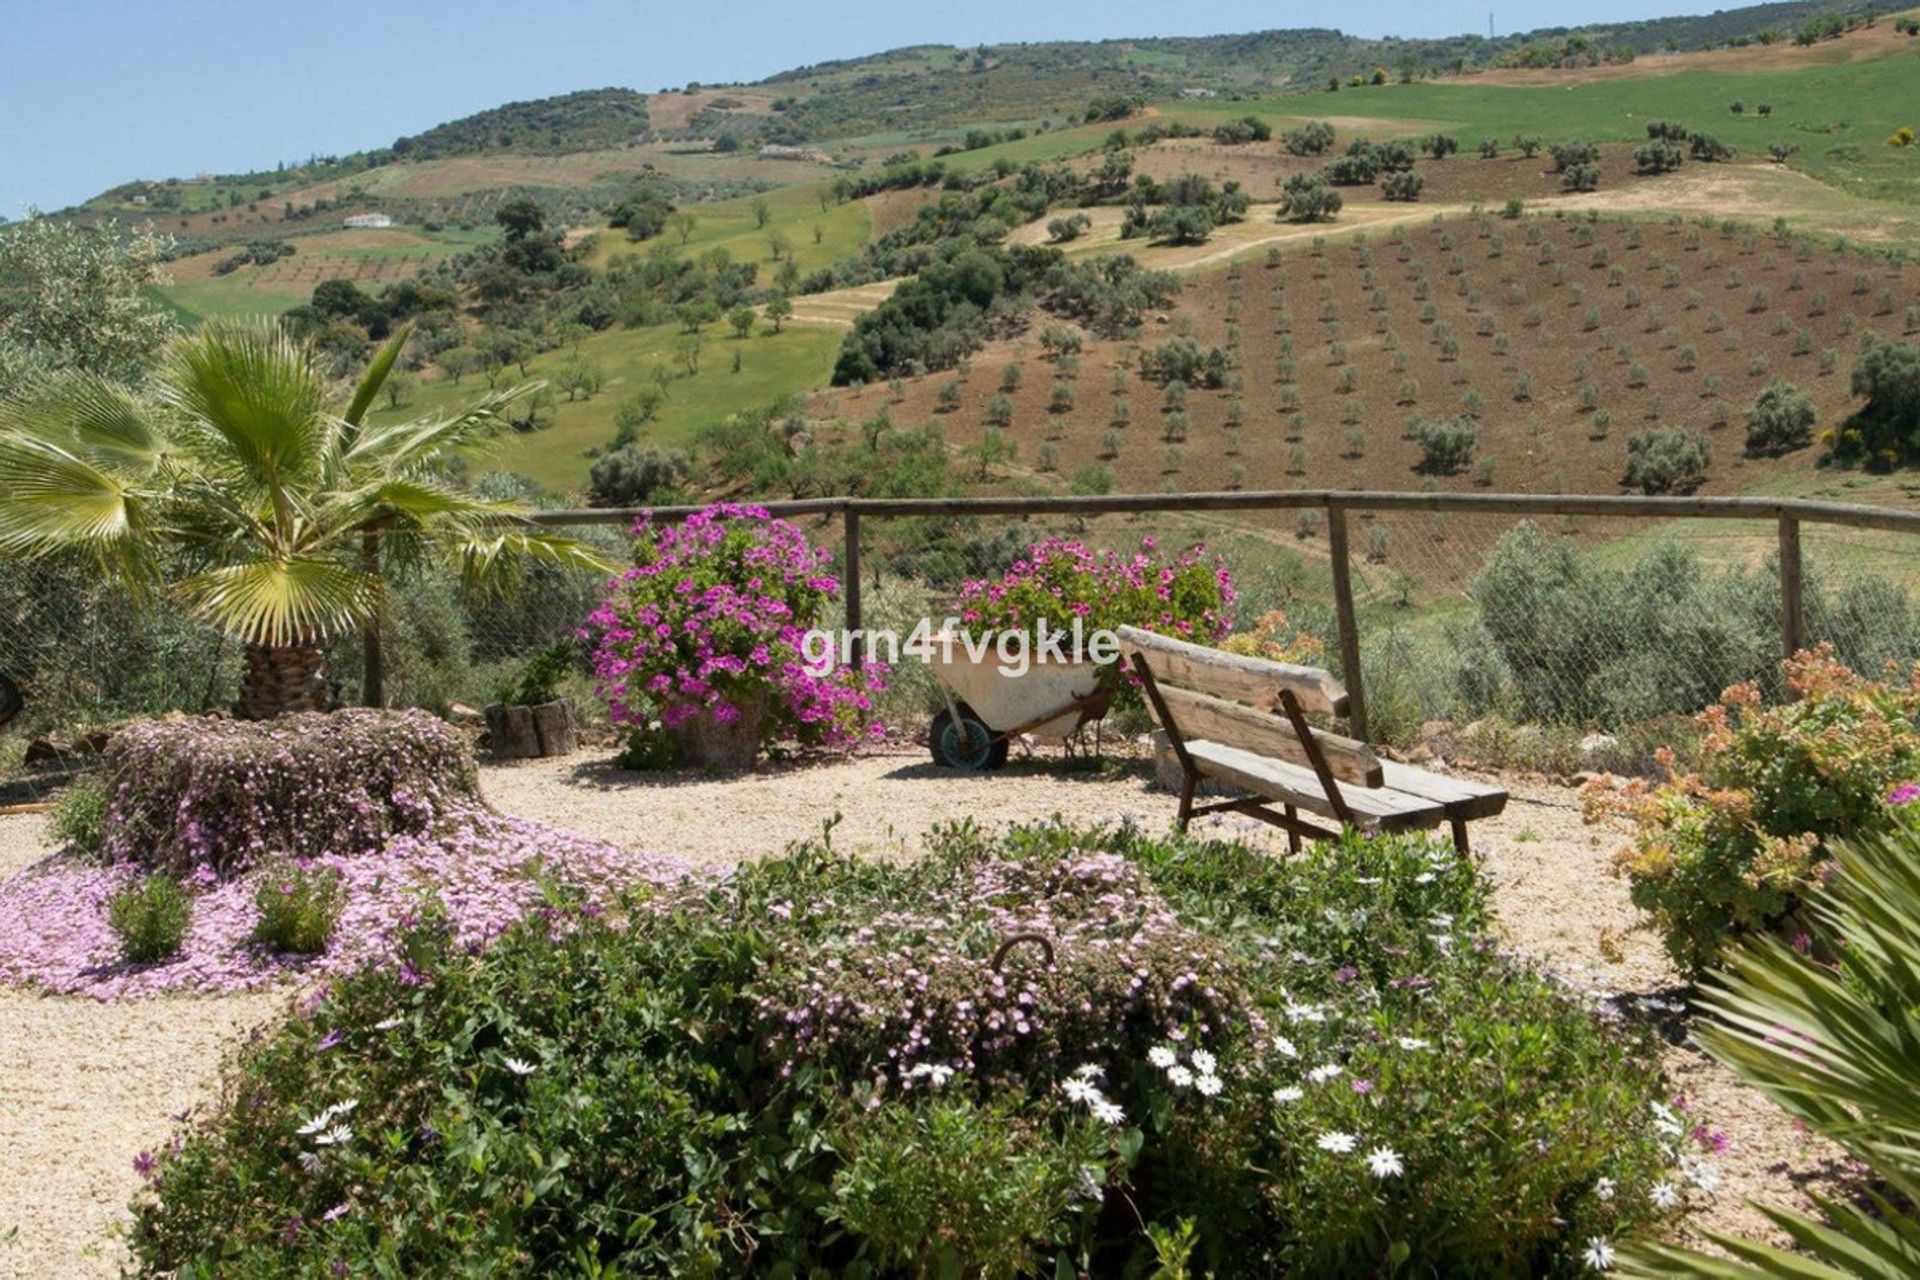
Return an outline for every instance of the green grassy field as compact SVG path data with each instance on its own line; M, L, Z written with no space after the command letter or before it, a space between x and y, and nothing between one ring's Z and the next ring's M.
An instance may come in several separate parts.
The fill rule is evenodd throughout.
M555 394L549 426L528 434L505 432L478 463L483 469L510 471L531 477L547 492L559 494L584 489L592 460L587 451L611 444L616 406L642 385L651 385L655 368L670 368L677 374L656 420L642 428L642 444L685 445L699 428L826 382L841 341L840 331L791 325L775 335L761 325L749 339L737 340L721 325L704 330L700 373L687 377L677 357L679 326L667 325L598 334L581 342L579 357L598 366L606 379L602 391L590 399L568 402L563 394ZM486 390L485 378L470 374L458 385L442 380L420 386L399 409L384 409L375 416L384 422L467 403ZM528 379L553 379L574 354L570 347L544 354L529 363ZM735 351L742 357L739 372L732 370ZM517 371L509 370L500 385L509 385Z
M803 273L831 264L860 251L871 234L871 215L866 206L857 201L821 206L821 183L778 189L761 195L684 206L698 221L684 243L672 227L650 242L633 242L618 228L603 229L585 261L600 269L622 254L642 254L658 243L667 245L688 256L696 256L723 247L737 261L759 262L761 283L770 283L776 266L769 237L777 232L787 237L795 262ZM757 226L756 203L762 201L768 206L767 226Z
M1920 42L1910 42L1872 59L1751 72L1697 72L1533 85L1479 84L1470 79L1318 92L1262 102L1203 101L1163 104L1166 117L1202 125L1253 113L1283 129L1304 118L1359 116L1422 124L1457 134L1464 151L1486 136L1504 141L1521 132L1552 141L1581 136L1598 141L1643 140L1648 119L1675 119L1715 135L1745 154L1761 156L1776 138L1800 146L1791 166L1854 196L1889 201L1920 200L1920 147L1892 148L1885 141L1900 125L1920 125L1920 101L1912 91L1920 79ZM1763 101L1772 105L1772 115L1762 118L1754 108ZM1743 115L1730 111L1736 100L1747 105Z
M176 270L174 280L158 291L189 323L205 319L245 319L274 315L308 301L317 282L327 278L347 278L372 291L418 272L423 267L493 237L492 229L464 232L456 230L437 232L425 240L409 230L412 243L354 244L355 232L297 237L295 255L266 266L245 266L223 276L209 274L205 265L210 259L225 256L227 249L182 263Z

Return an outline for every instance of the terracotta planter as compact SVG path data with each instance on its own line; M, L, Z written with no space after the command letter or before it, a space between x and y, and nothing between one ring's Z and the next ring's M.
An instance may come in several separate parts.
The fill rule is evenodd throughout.
M751 769L764 743L770 711L770 702L764 694L734 701L739 714L729 722L716 719L711 710L703 706L668 730L676 745L681 763L686 766L736 771Z

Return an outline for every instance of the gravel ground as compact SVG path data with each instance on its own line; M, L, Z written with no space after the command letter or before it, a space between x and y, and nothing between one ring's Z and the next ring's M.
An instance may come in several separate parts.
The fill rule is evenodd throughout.
M130 1166L134 1152L166 1140L171 1116L210 1096L212 1076L227 1044L283 1007L285 994L166 999L110 1005L0 990L0 1278L111 1276L124 1257L112 1232L139 1181ZM922 752L901 749L845 761L776 767L744 778L655 777L618 773L594 758L488 766L483 774L487 797L502 810L562 828L703 862L730 862L817 835L836 816L835 847L876 857L912 854L927 827L968 818L989 827L1059 814L1080 820L1132 817L1153 830L1167 826L1174 802L1139 769L1061 770L1056 762L1019 763L988 777L957 777L928 765ZM1674 999L1678 981L1653 935L1635 931L1636 915L1609 864L1614 837L1583 825L1573 790L1509 779L1514 798L1501 818L1474 824L1475 849L1495 882L1501 914L1514 945L1578 979L1611 991ZM1668 1015L1666 1065L1697 1113L1729 1135L1723 1187L1702 1226L1762 1235L1768 1226L1745 1199L1805 1208L1805 1191L1837 1175L1837 1151L1801 1136L1779 1111L1686 1045L1681 1021ZM0 817L0 879L44 856L43 818ZM1241 819L1208 820L1240 831Z

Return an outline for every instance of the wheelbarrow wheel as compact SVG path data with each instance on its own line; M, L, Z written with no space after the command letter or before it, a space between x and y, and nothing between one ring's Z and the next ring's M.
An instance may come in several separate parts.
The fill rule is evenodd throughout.
M938 765L969 772L1000 768L1007 762L1009 747L1007 740L997 735L968 707L963 704L958 707L957 719L953 711L942 709L934 718L930 732L930 744L933 761Z

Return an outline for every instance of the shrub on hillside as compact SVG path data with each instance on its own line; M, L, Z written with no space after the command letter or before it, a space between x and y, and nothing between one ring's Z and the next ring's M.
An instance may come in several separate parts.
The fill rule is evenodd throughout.
M1424 179L1417 173L1411 170L1387 172L1381 179L1382 198L1391 201L1413 202L1417 200L1424 185Z
M412 935L413 980L371 970L335 983L283 1026L236 1051L221 1107L194 1118L153 1169L128 1240L149 1272L322 1273L334 1258L382 1257L397 1272L590 1270L628 1274L1147 1273L1158 1240L1184 1236L1195 1272L1236 1273L1251 1261L1299 1275L1374 1276L1389 1256L1422 1273L1518 1276L1570 1269L1589 1245L1657 1222L1704 1167L1696 1154L1668 1149L1653 1046L1485 943L1487 888L1469 863L1438 841L1352 838L1282 861L1245 846L1046 825L990 838L968 825L935 834L927 857L904 863L842 858L819 846L744 865L720 887L630 925L625 912L581 913L563 900L474 959L427 926Z
M686 453L679 449L627 444L596 460L590 468L589 503L597 507L630 507L660 503L663 498L671 498L688 477L690 466Z
M111 796L104 822L101 857L185 875L205 866L223 874L247 869L269 855L312 857L374 849L395 836L420 834L451 810L479 803L477 772L465 737L428 712L349 709L327 714L298 714L258 723L189 717L138 723L117 732L107 754Z
M1863 462L1885 468L1920 454L1920 348L1902 342L1876 341L1856 360L1851 377L1852 394L1867 401L1832 439L1832 452L1837 460L1850 463Z
M1478 428L1469 417L1419 419L1413 424L1411 434L1423 453L1419 470L1431 474L1453 474L1463 469L1471 462L1478 443Z
M84 854L98 854L104 838L106 816L110 797L106 788L93 778L81 777L62 790L48 821L48 834L57 845L72 848Z
M1746 451L1751 456L1776 456L1811 444L1816 414L1811 399L1783 378L1776 378L1759 394L1747 415Z
M1334 145L1335 131L1333 126L1323 121L1311 121L1300 128L1284 132L1281 136L1282 147L1290 154L1298 156L1315 156L1325 154Z
M1625 483L1647 494L1690 493L1705 481L1710 458L1710 450L1703 436L1677 427L1660 427L1632 434L1628 439Z
M1753 684L1735 685L1699 718L1704 730L1697 772L1674 771L1657 787L1638 780L1617 790L1604 778L1585 793L1589 820L1618 815L1636 824L1631 841L1617 856L1638 905L1651 914L1676 962L1695 974L1713 965L1733 936L1755 932L1808 932L1812 923L1800 917L1805 901L1824 876L1832 837L1883 830L1892 820L1891 806L1920 798L1920 681L1865 680L1834 659L1830 646L1789 659L1784 668L1788 700L1771 706Z
M1203 348L1191 338L1175 337L1155 347L1139 352L1140 375L1147 380L1163 384L1180 383L1190 386L1213 388L1224 386L1233 365L1233 357L1221 347Z
M1643 174L1660 174L1680 168L1684 160L1682 152L1669 142L1654 142L1636 149L1633 154L1637 171Z
M1320 174L1294 174L1284 183L1277 215L1277 220L1295 222L1313 222L1330 220L1338 214L1344 203L1343 197L1329 185L1327 178Z

